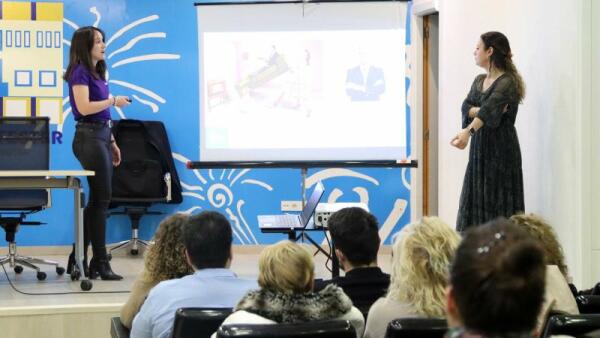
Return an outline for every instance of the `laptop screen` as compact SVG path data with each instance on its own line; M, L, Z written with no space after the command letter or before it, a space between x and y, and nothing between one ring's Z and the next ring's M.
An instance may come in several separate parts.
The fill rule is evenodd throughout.
M306 204L300 216L300 219L302 223L302 226L306 226L309 220L321 198L324 192L324 187L322 183L318 181L315 186L315 187Z

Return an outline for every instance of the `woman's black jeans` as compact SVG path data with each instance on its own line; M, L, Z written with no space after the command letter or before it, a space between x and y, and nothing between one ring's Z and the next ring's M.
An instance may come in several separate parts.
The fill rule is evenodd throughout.
M84 211L84 247L85 253L91 239L93 254L97 258L106 258L105 232L108 207L111 199L113 166L112 167L111 134L109 123L93 122L77 122L76 131L72 146L74 154L85 170L95 171L95 176L88 176L89 192L88 201Z

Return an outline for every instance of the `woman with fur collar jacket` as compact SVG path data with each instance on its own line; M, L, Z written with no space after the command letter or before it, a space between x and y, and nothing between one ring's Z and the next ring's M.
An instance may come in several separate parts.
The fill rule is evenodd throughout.
M249 292L241 299L230 316L226 318L223 324L243 323L248 324L265 324L294 323L334 319L347 320L354 326L358 338L362 337L364 329L364 319L359 310L353 306L351 301L341 288L331 284L319 292L313 292L314 276L314 263L312 257L308 251L298 244L288 241L283 241L265 248L262 252L259 259L259 272L258 283L261 289ZM216 332L212 337L216 337Z

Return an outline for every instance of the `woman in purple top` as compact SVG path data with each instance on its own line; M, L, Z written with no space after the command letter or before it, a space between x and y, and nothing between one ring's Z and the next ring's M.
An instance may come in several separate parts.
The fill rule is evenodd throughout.
M75 155L84 169L94 171L96 175L88 177L89 189L89 199L84 211L84 271L87 264L87 249L91 240L93 256L89 263L89 277L94 279L99 276L104 280L119 280L123 278L113 272L107 258L105 234L107 211L111 197L111 185L113 166L118 166L121 161L120 151L111 132L111 123L110 106L122 107L129 104L129 99L124 96L110 96L108 85L105 75L107 67L104 58L105 49L104 34L99 28L87 26L77 29L73 35L70 49L69 64L63 78L69 84L69 97L74 117L77 122L72 148ZM75 261L73 252L69 258L67 272L71 273Z

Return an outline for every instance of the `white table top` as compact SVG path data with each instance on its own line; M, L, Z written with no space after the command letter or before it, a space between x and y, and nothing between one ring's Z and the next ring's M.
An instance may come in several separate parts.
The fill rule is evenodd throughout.
M59 177L82 176L93 176L95 175L94 171L80 170L0 170L0 178L5 177Z

